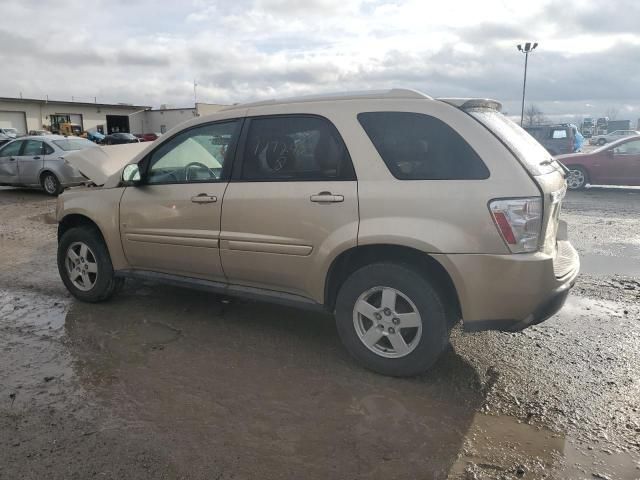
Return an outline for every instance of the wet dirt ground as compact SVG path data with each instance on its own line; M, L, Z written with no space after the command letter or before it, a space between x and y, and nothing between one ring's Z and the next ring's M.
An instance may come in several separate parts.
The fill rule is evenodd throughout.
M583 257L584 269L565 308L549 321L520 333L453 333L451 346L432 371L414 379L390 379L358 368L341 346L331 317L143 282L128 282L121 294L105 304L87 305L70 298L59 279L55 263L56 235L52 215L56 202L39 192L0 188L0 479L243 479L299 478L518 479L640 479L640 189L593 189L567 195L563 216L570 224L569 235Z

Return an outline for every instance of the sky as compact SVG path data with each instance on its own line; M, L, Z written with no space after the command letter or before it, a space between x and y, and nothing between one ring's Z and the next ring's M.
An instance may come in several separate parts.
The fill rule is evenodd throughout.
M606 110L616 109L619 119L640 119L640 0L598 2L591 0L482 1L378 0L97 0L0 0L0 96L50 99L133 103L139 105L184 107L194 104L194 78L198 102L233 103L315 93L391 88L415 88L433 96L485 97L500 100L509 114L520 114L524 58L515 45L531 40L540 44L528 60L527 105L535 103L550 120L603 115Z

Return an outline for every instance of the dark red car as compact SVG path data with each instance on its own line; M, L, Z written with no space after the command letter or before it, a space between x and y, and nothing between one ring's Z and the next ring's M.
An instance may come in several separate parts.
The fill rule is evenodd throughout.
M134 134L141 142L154 141L160 136L160 134L154 133L145 133L143 134Z
M555 158L567 166L570 171L567 177L567 188L574 190L584 188L587 184L596 185L617 185L640 186L640 136L633 136L624 138L601 147L589 153L578 153L556 156Z

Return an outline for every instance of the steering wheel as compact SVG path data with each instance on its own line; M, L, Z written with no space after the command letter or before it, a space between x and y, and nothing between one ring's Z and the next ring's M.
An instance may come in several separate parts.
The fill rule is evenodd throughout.
M209 178L217 179L217 178L214 172L207 166L200 162L194 161L195 162L191 162L184 167L185 169L185 180L188 181L190 180L190 175L189 173L191 168L196 167L200 169L204 170L209 174Z

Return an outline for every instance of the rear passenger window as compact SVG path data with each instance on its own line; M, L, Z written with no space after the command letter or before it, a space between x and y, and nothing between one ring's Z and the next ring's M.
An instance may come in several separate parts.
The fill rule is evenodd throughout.
M402 180L459 180L485 179L489 177L489 172L483 161L463 138L443 121L429 115L404 112L368 112L357 115L359 121L393 176Z
M304 181L327 180L353 180L355 176L347 150L335 128L325 118L298 116L283 117L251 118L245 145L241 177L246 180L261 181L284 181L291 180Z
M35 140L27 140L22 154L24 156L35 156L43 154L43 142Z

